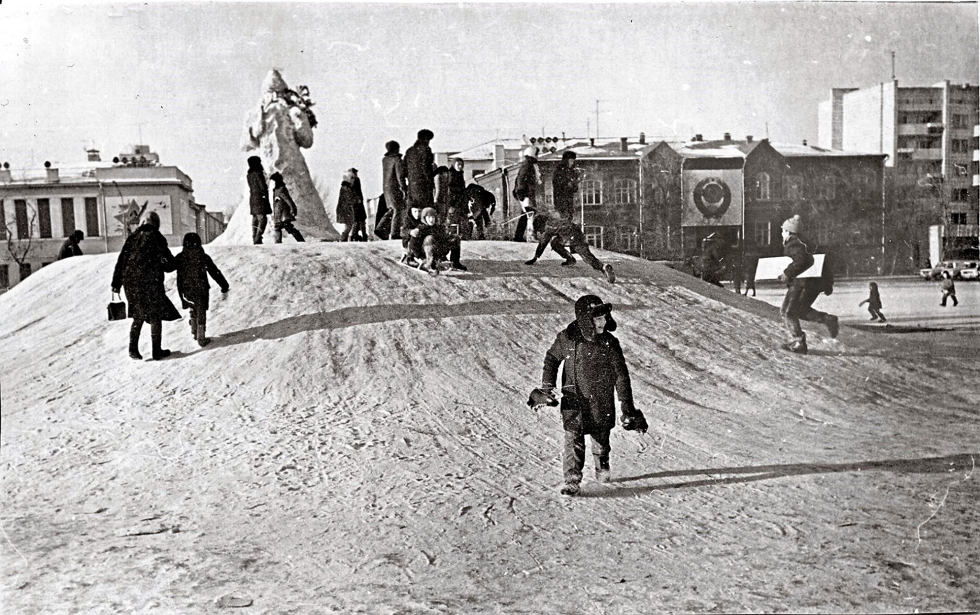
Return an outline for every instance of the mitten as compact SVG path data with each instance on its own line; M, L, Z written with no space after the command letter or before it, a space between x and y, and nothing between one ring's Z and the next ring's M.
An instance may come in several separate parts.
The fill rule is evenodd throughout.
M624 430L629 431L636 431L639 433L646 433L648 429L648 425L644 416L640 410L634 409L631 413L624 412L621 418L621 423Z
M558 401L549 389L541 388L536 388L530 393L527 405L532 408L536 408L539 406L558 406Z

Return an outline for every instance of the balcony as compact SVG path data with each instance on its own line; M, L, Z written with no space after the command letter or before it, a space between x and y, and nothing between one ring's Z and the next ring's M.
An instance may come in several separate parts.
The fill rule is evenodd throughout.
M922 149L917 149L912 152L912 160L942 160L943 156L943 150L940 148L920 148Z
M959 225L951 224L946 227L945 232L945 237L978 237L978 231L980 231L980 225L973 224Z
M897 128L897 132L898 136L927 136L931 134L926 124L922 123L923 124L900 124Z

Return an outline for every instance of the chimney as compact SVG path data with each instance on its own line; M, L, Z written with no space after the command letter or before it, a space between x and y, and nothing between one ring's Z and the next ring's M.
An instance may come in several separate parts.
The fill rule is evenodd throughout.
M628 138L626 137L621 137L620 141L621 147L621 151L624 152L628 152Z
M694 140L698 142L704 141L703 140L703 135L701 134L696 134Z
M8 183L12 181L11 174L9 167L9 162L5 162L0 170L0 182L4 182Z
M100 154L99 150L94 149L87 150L87 160L89 161L96 162L101 161Z
M808 144L806 139L803 139L802 144L803 146L807 146Z
M492 169L497 169L501 168L505 166L505 148L502 143L498 143L494 145L493 160Z
M57 168L51 168L51 164L50 161L45 161L44 165L46 170L46 181L57 182L59 179L59 174Z
M731 134L727 132L725 132L724 135L724 141L731 141Z
M639 144L644 145L646 144L645 132L641 132L639 138Z
M753 141L753 136L751 135L747 135L746 138L746 142L748 143L752 143Z
M590 145L591 147L595 147L595 138L590 138Z

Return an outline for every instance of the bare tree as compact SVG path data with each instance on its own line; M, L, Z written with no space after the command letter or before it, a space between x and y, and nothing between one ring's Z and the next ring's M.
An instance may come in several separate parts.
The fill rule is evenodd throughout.
M6 241L8 251L15 262L21 266L26 263L30 254L32 248L35 247L33 241L37 225L36 221L37 213L33 207L26 208L28 214L26 238L21 238L20 235L23 230L18 228L16 234L10 222L6 223Z

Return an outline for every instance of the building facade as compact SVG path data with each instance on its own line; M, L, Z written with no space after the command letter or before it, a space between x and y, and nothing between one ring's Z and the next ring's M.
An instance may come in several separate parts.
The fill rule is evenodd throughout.
M884 251L884 156L826 149L808 145L772 144L765 140L733 140L727 133L722 140L706 141L699 135L689 142L647 142L645 138L579 142L565 148L576 152L580 181L577 219L591 245L655 260L684 260L700 254L702 240L713 232L722 236L730 254L740 259L782 254L780 226L785 219L799 213L808 225L807 237L816 249L835 253L840 275L881 274L887 267ZM500 219L496 236L508 239L521 208L510 193L519 165L514 164L481 175L475 180L496 195ZM549 206L553 201L551 179L564 150L539 157L542 180L538 199Z
M818 106L820 145L886 154L886 197L889 213L886 223L889 256L899 272L908 272L928 261L933 264L941 258L978 258L979 215L978 190L972 178L971 168L978 155L974 131L980 112L978 85L952 84L948 81L925 87L904 87L894 80L867 87L832 89L831 98ZM930 226L937 226L940 240L928 250Z
M154 210L160 215L162 232L171 246L180 246L185 232L198 232L205 244L222 232L225 224L220 214L211 214L193 200L192 180L177 167L161 165L147 146L137 146L110 162L101 162L97 151L90 151L88 163L72 166L45 164L45 168L13 170L6 163L0 170L0 284L0 291L10 288L38 269L55 261L66 238L77 228L86 235L80 246L84 254L96 254L119 251L126 239L146 213Z

